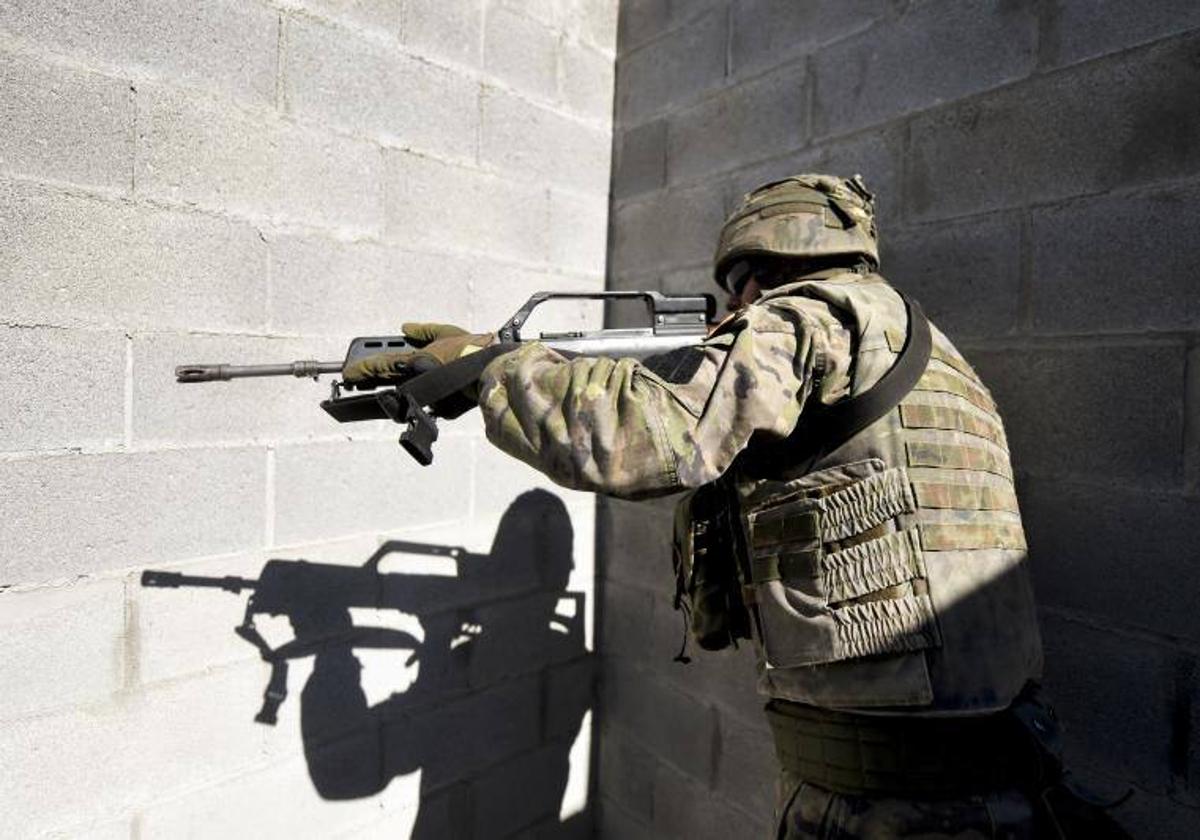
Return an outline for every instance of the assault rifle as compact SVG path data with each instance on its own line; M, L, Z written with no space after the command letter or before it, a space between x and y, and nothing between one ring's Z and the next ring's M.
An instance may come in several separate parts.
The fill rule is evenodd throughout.
M272 559L265 564L258 579L202 576L146 569L141 576L141 586L159 588L197 587L222 589L235 594L250 590L242 623L234 628L236 634L257 649L262 659L271 666L271 674L256 722L275 725L278 709L287 696L288 661L314 654L331 645L364 648L411 649L415 658L423 644L407 632L387 628L354 626L350 609L356 607L393 609L415 614L453 607L463 582L455 577L410 575L379 572L380 559L392 552L443 556L458 562L486 559L462 548L392 540L380 548L362 567ZM288 617L296 638L272 649L255 625L259 615Z
M700 343L707 334L708 324L715 314L715 300L712 295L668 296L651 290L569 293L537 292L497 330L498 341L480 351L433 370L415 371L398 385L395 381L372 381L353 383L333 381L330 398L321 402L321 407L340 423L387 419L407 426L399 442L422 466L432 463L432 446L438 436L436 417L455 418L465 410L452 399L460 390L478 379L487 363L525 341L538 341L566 355L646 358ZM545 333L529 339L520 333L535 308L546 301L563 299L615 301L640 299L646 303L651 321L650 327ZM316 379L322 374L338 374L350 363L381 352L416 349L403 335L356 337L351 342L344 362L297 361L283 364L239 365L183 365L176 368L177 381L183 383L218 381L265 376L290 376ZM348 396L342 390L367 392Z

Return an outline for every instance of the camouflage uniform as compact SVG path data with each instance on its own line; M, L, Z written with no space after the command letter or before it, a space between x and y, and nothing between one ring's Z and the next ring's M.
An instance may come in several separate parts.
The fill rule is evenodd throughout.
M1041 669L1041 653L1005 434L990 394L950 341L935 328L931 359L916 388L883 418L814 463L789 465L785 456L771 478L754 478L742 467L746 456L783 442L813 409L866 391L890 369L906 339L907 315L902 298L877 273L833 270L778 285L727 319L704 343L663 364L658 360L564 358L542 345L530 344L491 363L482 377L480 403L490 441L566 486L628 498L656 496L727 480L733 485L747 564L761 694L807 707L910 718L980 716L1006 709ZM997 785L971 796L897 797L831 793L786 770L780 788L781 831L788 837L1031 836L1031 808L1024 795ZM841 180L809 175L790 202L816 201L797 226L769 231L765 239L803 249L826 234L871 223L854 202L843 202L836 215L820 198L842 188Z

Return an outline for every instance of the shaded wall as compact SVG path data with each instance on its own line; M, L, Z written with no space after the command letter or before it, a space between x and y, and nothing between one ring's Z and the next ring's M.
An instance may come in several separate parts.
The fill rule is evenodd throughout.
M710 259L721 220L747 188L798 171L860 172L879 196L883 273L917 298L981 370L1007 419L1027 526L1047 657L1046 680L1069 727L1068 748L1078 771L1138 791L1116 814L1138 837L1191 836L1200 826L1200 750L1197 746L1200 524L1200 303L1196 234L1200 210L1200 13L1193 4L1174 2L786 2L782 0L625 0L619 26L609 282L612 287L711 292ZM604 675L601 786L604 831L613 836L748 836L767 819L773 766L768 735L753 691L749 651L701 657L687 668L673 663L683 625L670 603L669 507L604 502L600 516Z
M336 425L317 408L329 385L292 380L177 387L171 372L180 363L340 358L351 336L395 332L405 320L439 320L492 330L534 290L602 288L607 224L615 2L531 3L490 0L256 0L87 2L21 0L0 4L0 374L5 396L0 418L0 725L0 837L403 836L421 813L427 836L500 836L537 825L556 830L560 811L586 807L588 731L562 803L550 800L579 724L545 710L591 703L586 669L566 668L590 633L594 505L591 497L552 489L571 533L552 554L577 607L553 656L517 618L551 592L526 563L503 590L480 586L477 566L538 558L510 545L497 550L504 514L542 477L490 449L477 416L444 426L434 467L422 470L400 450L391 424ZM312 655L295 660L277 726L254 723L270 670L234 632L249 593L139 587L146 566L197 575L259 576L268 558L305 559L354 572L391 539L417 545L415 556L386 570L423 582L472 579L423 624L392 600L360 620L426 639L421 653L331 644L316 682ZM330 763L305 745L335 748L347 703L382 703L435 680L441 717L421 719L421 731L441 735L436 772L409 752L384 766L395 775L339 784L326 778ZM269 593L299 601L298 623L315 634L341 632L319 595L294 581L271 583ZM353 780L378 752L380 738L335 754L332 776ZM281 617L263 629L273 644L300 630ZM466 547L469 556L429 555L429 547ZM488 727L486 739L454 716Z

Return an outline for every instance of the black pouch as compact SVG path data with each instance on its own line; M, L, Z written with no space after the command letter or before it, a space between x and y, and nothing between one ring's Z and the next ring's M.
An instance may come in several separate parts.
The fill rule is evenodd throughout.
M738 572L735 505L726 488L718 482L700 488L688 496L677 508L674 535L674 562L676 578L675 608L684 610L689 635L705 650L720 650L737 644L737 639L750 639L750 616L742 597L742 587ZM687 661L682 651L677 659Z

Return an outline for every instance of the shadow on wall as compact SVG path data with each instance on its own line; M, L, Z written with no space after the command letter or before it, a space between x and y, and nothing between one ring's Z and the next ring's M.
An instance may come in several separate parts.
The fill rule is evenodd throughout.
M258 580L196 577L148 570L142 578L146 586L204 586L253 591L238 635L256 646L273 671L256 721L274 725L277 709L287 696L287 661L313 655L313 670L301 693L301 729L310 778L323 799L342 800L372 796L384 790L395 777L421 770L421 803L411 838L503 837L533 829L538 837L590 836L588 808L559 821L570 772L570 754L593 701L593 662L584 642L585 594L566 590L573 564L573 529L564 503L549 491L533 490L520 495L505 511L488 554L471 554L463 548L389 540L360 567L281 560L269 560ZM431 558L456 567L457 574L411 574L384 571L397 555ZM255 626L255 616L287 616L294 636L273 649ZM407 687L373 703L368 664L389 666L383 682L410 675ZM355 624L361 613L411 617L407 629Z

